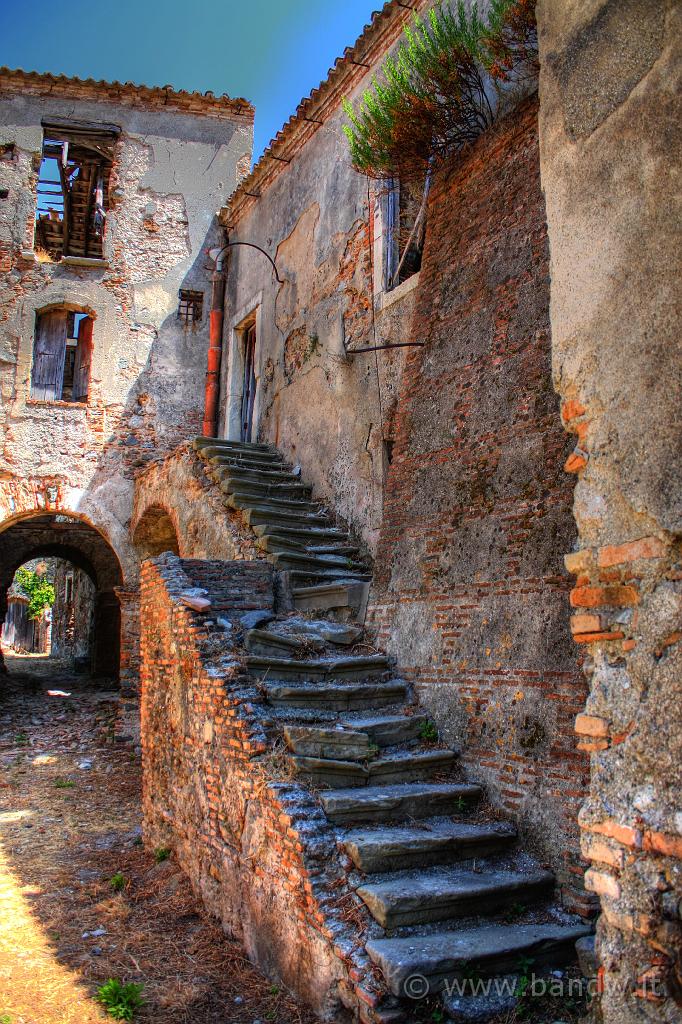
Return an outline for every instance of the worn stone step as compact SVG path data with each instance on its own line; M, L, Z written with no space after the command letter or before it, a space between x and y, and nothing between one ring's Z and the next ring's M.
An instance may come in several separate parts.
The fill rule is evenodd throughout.
M386 929L442 921L472 914L481 915L495 913L514 904L527 906L550 895L554 887L553 873L541 869L527 873L503 870L474 872L453 868L436 868L365 884L356 890L374 918Z
M376 759L364 764L359 764L349 760L338 760L322 757L294 757L294 762L299 773L304 774L315 783L351 787L414 782L431 776L452 766L457 756L451 751L428 751L419 753L395 755Z
M285 512L318 514L321 506L317 503L291 498L277 498L273 492L263 493L257 493L253 491L227 491L224 499L229 506L238 509L253 509L270 508L275 512Z
M229 465L218 465L211 469L215 479L220 482L231 482L237 485L242 489L247 489L245 485L256 485L260 486L273 485L305 486L301 480L291 474L280 470L274 471L266 471L254 468ZM305 489L310 490L310 486Z
M259 549L272 554L277 553L291 551L302 553L306 552L306 547L301 543L276 534L270 534L257 537L256 544Z
M291 472L290 465L284 462L279 454L274 452L242 452L208 447L199 452L200 456L214 471L221 468L238 468L262 472Z
M291 509L284 509L261 500L258 504L243 510L244 517L250 527L261 525L273 528L283 524L299 525L303 527L312 526L325 526L329 521L328 515L325 511L307 512L300 508L300 504L296 503Z
M419 738L420 731L429 721L428 716L423 714L414 714L410 715L400 714L398 715L369 716L363 719L354 719L351 724L353 728L367 733L375 744L381 747L410 742Z
M292 590L292 595L294 606L298 611L315 611L320 612L338 610L347 608L357 612L366 604L368 592L368 584L355 581L351 583L329 582L311 586L295 586Z
M296 589L304 586L318 586L326 582L353 583L371 583L372 577L368 572L353 571L345 570L339 567L328 569L287 569L292 586ZM302 607L293 602L296 608ZM269 561L273 556L267 555Z
M459 812L479 799L482 791L478 785L451 783L430 783L429 782L368 787L360 789L339 789L321 794L320 800L329 819L335 823L400 821L411 818L421 819L442 815L451 815Z
M278 568L303 570L331 570L347 572L365 572L365 567L348 559L331 555L318 556L304 551L300 553L292 551L272 552L272 561Z
M268 483L267 481L241 480L231 476L225 476L218 485L223 494L257 495L261 501L265 499L285 500L291 502L308 501L311 493L311 487L298 483L285 484L281 483Z
M430 822L427 827L397 826L368 829L355 829L348 832L343 841L345 849L359 870L369 874L448 863L472 857L484 856L506 848L516 840L516 830L510 823L500 822L481 824L461 822Z
M386 673L390 667L387 657L381 654L364 656L349 656L326 659L299 660L295 659L253 656L247 657L247 666L250 672L261 674L267 671L269 681L275 679L308 681L325 680L367 680ZM405 684L398 680L391 684L405 693Z
M369 706L375 707L389 706L405 699L405 684L388 682L378 683L336 685L331 682L317 686L291 686L284 684L264 684L268 700L275 707L320 708L339 711L365 709Z
M319 651L324 649L324 643L320 640L310 637L307 643L290 636L286 636L263 629L255 628L248 631L245 637L245 646L254 655L269 658L295 658L300 655L304 656L313 647Z
M280 453L271 445L262 443L246 442L214 438L208 438L204 436L199 436L194 439L192 443L195 450L199 451L210 446L231 451L237 451L247 453L252 452L269 453L281 459Z
M399 998L410 994L405 991L405 983L411 976L420 975L428 984L428 991L419 995L436 994L442 990L446 982L474 969L480 975L505 974L517 968L521 957L533 957L533 966L545 963L560 965L574 961L575 955L574 945L578 938L591 932L590 927L583 924L548 924L491 925L405 937L370 939L365 948L371 959L381 970L390 992Z
M337 539L343 541L349 536L343 531L330 526L326 527L286 525L271 526L267 524L256 524L253 528L255 533L261 537L272 535L279 536L298 543L307 544L309 540L313 542Z
M519 992L520 972L512 974L499 975L494 978L464 978L460 980L460 993L454 984L449 995L445 992L441 996L442 1005L451 1024L488 1024L492 1021L503 1021L519 1020L515 1012L521 997Z
M291 636L305 639L310 638L345 647L356 643L363 635L362 627L349 624L342 624L326 619L311 619L297 616L293 616L284 621Z
M295 754L305 758L321 758L342 759L344 763L350 761L364 761L370 757L374 749L369 737L366 733L343 727L287 724L283 731L288 748Z

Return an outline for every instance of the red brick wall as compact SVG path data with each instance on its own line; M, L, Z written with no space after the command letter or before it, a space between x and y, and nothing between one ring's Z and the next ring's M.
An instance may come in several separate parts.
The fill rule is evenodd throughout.
M561 558L572 546L575 530L571 512L573 479L562 470L570 447L562 428L550 368L548 243L539 173L536 101L532 99L437 175L430 199L428 234L411 336L428 344L408 355L398 409L395 451L385 490L383 526L376 563L372 614L379 628L380 640L412 679L447 737L461 748L466 771L486 783L491 799L520 823L532 845L554 866L569 902L584 905L576 817L585 790L587 761L577 750L571 723L584 704L586 690L569 634L568 579Z

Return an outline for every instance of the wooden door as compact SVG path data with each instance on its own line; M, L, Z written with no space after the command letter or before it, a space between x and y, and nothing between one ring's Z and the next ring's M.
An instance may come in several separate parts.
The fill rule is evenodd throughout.
M42 314L37 318L34 348L31 393L31 398L46 401L55 401L61 399L62 394L67 332L67 312L62 310Z
M255 324L248 327L244 333L244 365L241 418L241 440L247 442L252 441L253 415L256 393L255 357L256 337L256 331Z
M89 316L80 321L78 332L78 342L75 356L73 386L73 400L78 401L87 401L92 355L93 320Z

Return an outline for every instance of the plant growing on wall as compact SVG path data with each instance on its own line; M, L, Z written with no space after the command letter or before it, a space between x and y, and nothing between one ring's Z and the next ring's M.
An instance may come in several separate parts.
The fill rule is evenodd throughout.
M424 20L416 15L395 55L386 59L371 88L365 91L357 112L346 99L343 106L351 122L343 127L349 141L353 166L360 172L379 179L423 180L430 164L474 141L494 121L514 85L537 73L537 41L535 23L535 0L492 0L487 15L482 17L474 1L468 11L463 0L459 0L454 8L445 0L440 0Z
M55 600L55 591L52 584L45 575L22 567L18 569L15 575L15 582L18 587L28 599L28 618L34 620L39 619L46 607L51 607Z

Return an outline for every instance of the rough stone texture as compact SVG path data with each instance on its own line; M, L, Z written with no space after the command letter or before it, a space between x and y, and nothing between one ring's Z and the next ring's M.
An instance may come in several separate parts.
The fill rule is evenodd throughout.
M91 654L96 592L94 583L87 573L63 560L55 560L54 575L55 602L52 607L51 653L58 657L72 659L87 659ZM70 576L71 582L67 583Z
M140 560L128 533L133 499L134 476L146 463L199 431L203 406L210 288L204 248L223 243L214 212L234 188L250 150L253 113L247 103L238 104L169 91L139 90L12 72L0 73L0 145L14 144L13 159L0 161L0 185L10 193L0 204L0 261L4 272L0 292L0 529L49 509L56 514L73 513L100 534L120 563L125 591L132 594L136 588ZM37 260L33 249L37 178L43 137L41 121L46 116L117 124L123 129L115 148L104 241L104 262L88 268ZM85 311L94 317L93 358L87 402L44 402L29 398L36 312L52 305ZM205 292L204 317L195 328L185 329L176 316L180 286ZM135 619L121 607L122 620Z
M554 374L567 429L575 434L580 451L573 509L580 537L565 563L578 578L572 601L577 610L576 637L589 650L590 696L576 723L580 746L592 756L590 795L580 814L585 855L593 862L586 883L602 900L597 946L604 986L600 1009L607 1024L679 1021L682 1013L682 925L680 920L682 833L679 791L682 725L679 689L682 649L679 543L682 506L679 478L680 433L679 238L680 93L682 17L678 3L601 0L573 4L542 0L539 11L542 76L540 129L542 178L547 204L552 279L551 312Z
M555 870L566 902L585 913L592 905L582 889L576 818L586 779L586 762L570 735L573 718L582 707L586 691L569 637L567 599L570 582L561 560L575 533L570 511L572 481L562 470L569 446L561 428L550 372L548 253L537 144L537 100L531 99L436 178L429 201L429 226L412 333L429 345L408 355L397 412L397 441L387 484L370 613L379 631L379 641L417 685L419 694L447 741L459 748L470 776L484 782L491 798L514 816L526 836Z

